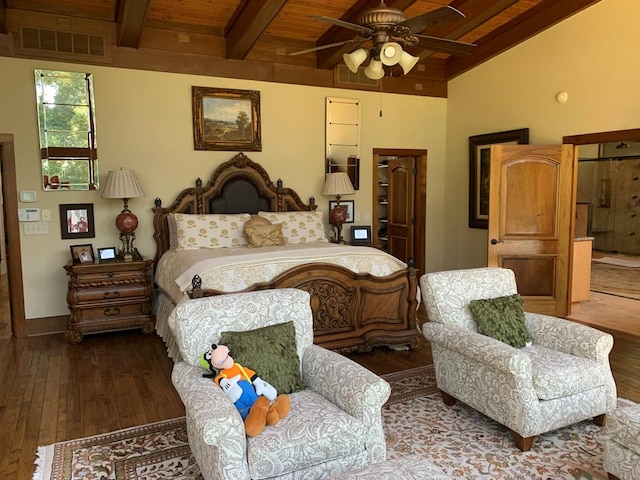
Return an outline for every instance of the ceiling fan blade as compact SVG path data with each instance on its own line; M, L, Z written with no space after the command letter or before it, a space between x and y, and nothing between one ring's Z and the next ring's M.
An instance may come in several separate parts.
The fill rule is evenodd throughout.
M333 24L338 26L356 31L360 36L368 37L374 34L374 30L370 28L364 27L360 25L329 17L323 16L310 15L309 18Z
M419 46L438 52L463 56L471 54L478 45L459 41L416 34L415 36L419 39Z
M352 43L359 43L363 42L367 40L366 38L360 38L356 39L350 40L329 44L316 47L295 52L287 54L291 56L299 55L316 51L345 45Z
M409 28L414 33L418 33L437 25L451 21L458 20L465 17L463 13L451 6L445 6L407 20L399 24Z

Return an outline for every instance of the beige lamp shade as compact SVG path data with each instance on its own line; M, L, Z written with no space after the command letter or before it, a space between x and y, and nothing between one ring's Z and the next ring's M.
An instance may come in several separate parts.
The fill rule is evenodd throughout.
M325 183L322 192L323 195L340 197L338 196L353 194L355 193L351 180L346 172L326 173Z
M127 199L141 197L145 195L144 191L136 176L135 172L131 170L114 170L109 172L102 190L102 198L112 198Z

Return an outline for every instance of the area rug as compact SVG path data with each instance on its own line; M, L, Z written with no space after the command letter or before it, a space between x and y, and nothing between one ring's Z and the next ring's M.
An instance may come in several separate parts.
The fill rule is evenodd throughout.
M451 477L477 480L486 479L569 479L606 480L606 475L602 468L602 428L588 421L539 436L530 452L522 453L514 447L511 433L503 427L459 402L452 407L446 407L437 392L411 398L409 386L411 375L398 373L388 377L392 386L392 398L403 390L407 400L387 403L383 408L383 414L389 458L396 458L411 454L419 454L437 464ZM201 475L189 449L184 417L38 448L34 480L77 480L81 479L126 480L201 480ZM422 383L429 373L427 368L413 369L414 384L421 388L435 388Z
M407 401L412 400L418 397L432 394L438 391L436 386L434 365L429 365L405 370L381 376L392 386L392 391L390 397L384 406L388 406Z
M612 257L604 256L606 257L594 258L593 257L592 261L598 263L602 263L620 266L632 268L640 268L640 261L632 259L620 257Z
M606 293L636 299L640 297L640 268L632 268L610 264L596 263L594 258L591 270L591 281L590 290L602 293Z

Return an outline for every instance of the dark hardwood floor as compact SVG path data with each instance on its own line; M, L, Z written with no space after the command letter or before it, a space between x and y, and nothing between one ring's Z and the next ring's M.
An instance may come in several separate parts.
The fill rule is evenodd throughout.
M159 337L135 331L88 335L79 345L67 345L62 334L17 339L0 334L0 473L0 478L27 480L32 477L37 446L98 434L129 427L184 416L184 408L170 381L172 364ZM640 379L636 373L640 367L640 336L621 331L625 325L616 325L616 329L606 326L615 336L615 345L610 359L618 387L618 395L640 403ZM426 344L418 351L397 351L379 347L369 353L347 355L379 375L432 363L430 347ZM606 316L599 311L589 320L589 306L582 305L580 310L583 322L593 324ZM609 316L621 317L620 313Z

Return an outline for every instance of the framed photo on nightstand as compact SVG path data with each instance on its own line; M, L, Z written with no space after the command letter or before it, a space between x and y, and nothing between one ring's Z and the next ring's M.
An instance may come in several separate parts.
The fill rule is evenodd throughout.
M74 245L70 246L71 255L74 263L93 263L94 259L93 246L90 244L85 244L83 245Z
M350 241L351 245L369 245L372 241L371 226L352 226L350 230L351 234Z
M98 256L98 260L100 263L111 262L116 261L116 251L115 247L108 247L104 248L97 248Z

